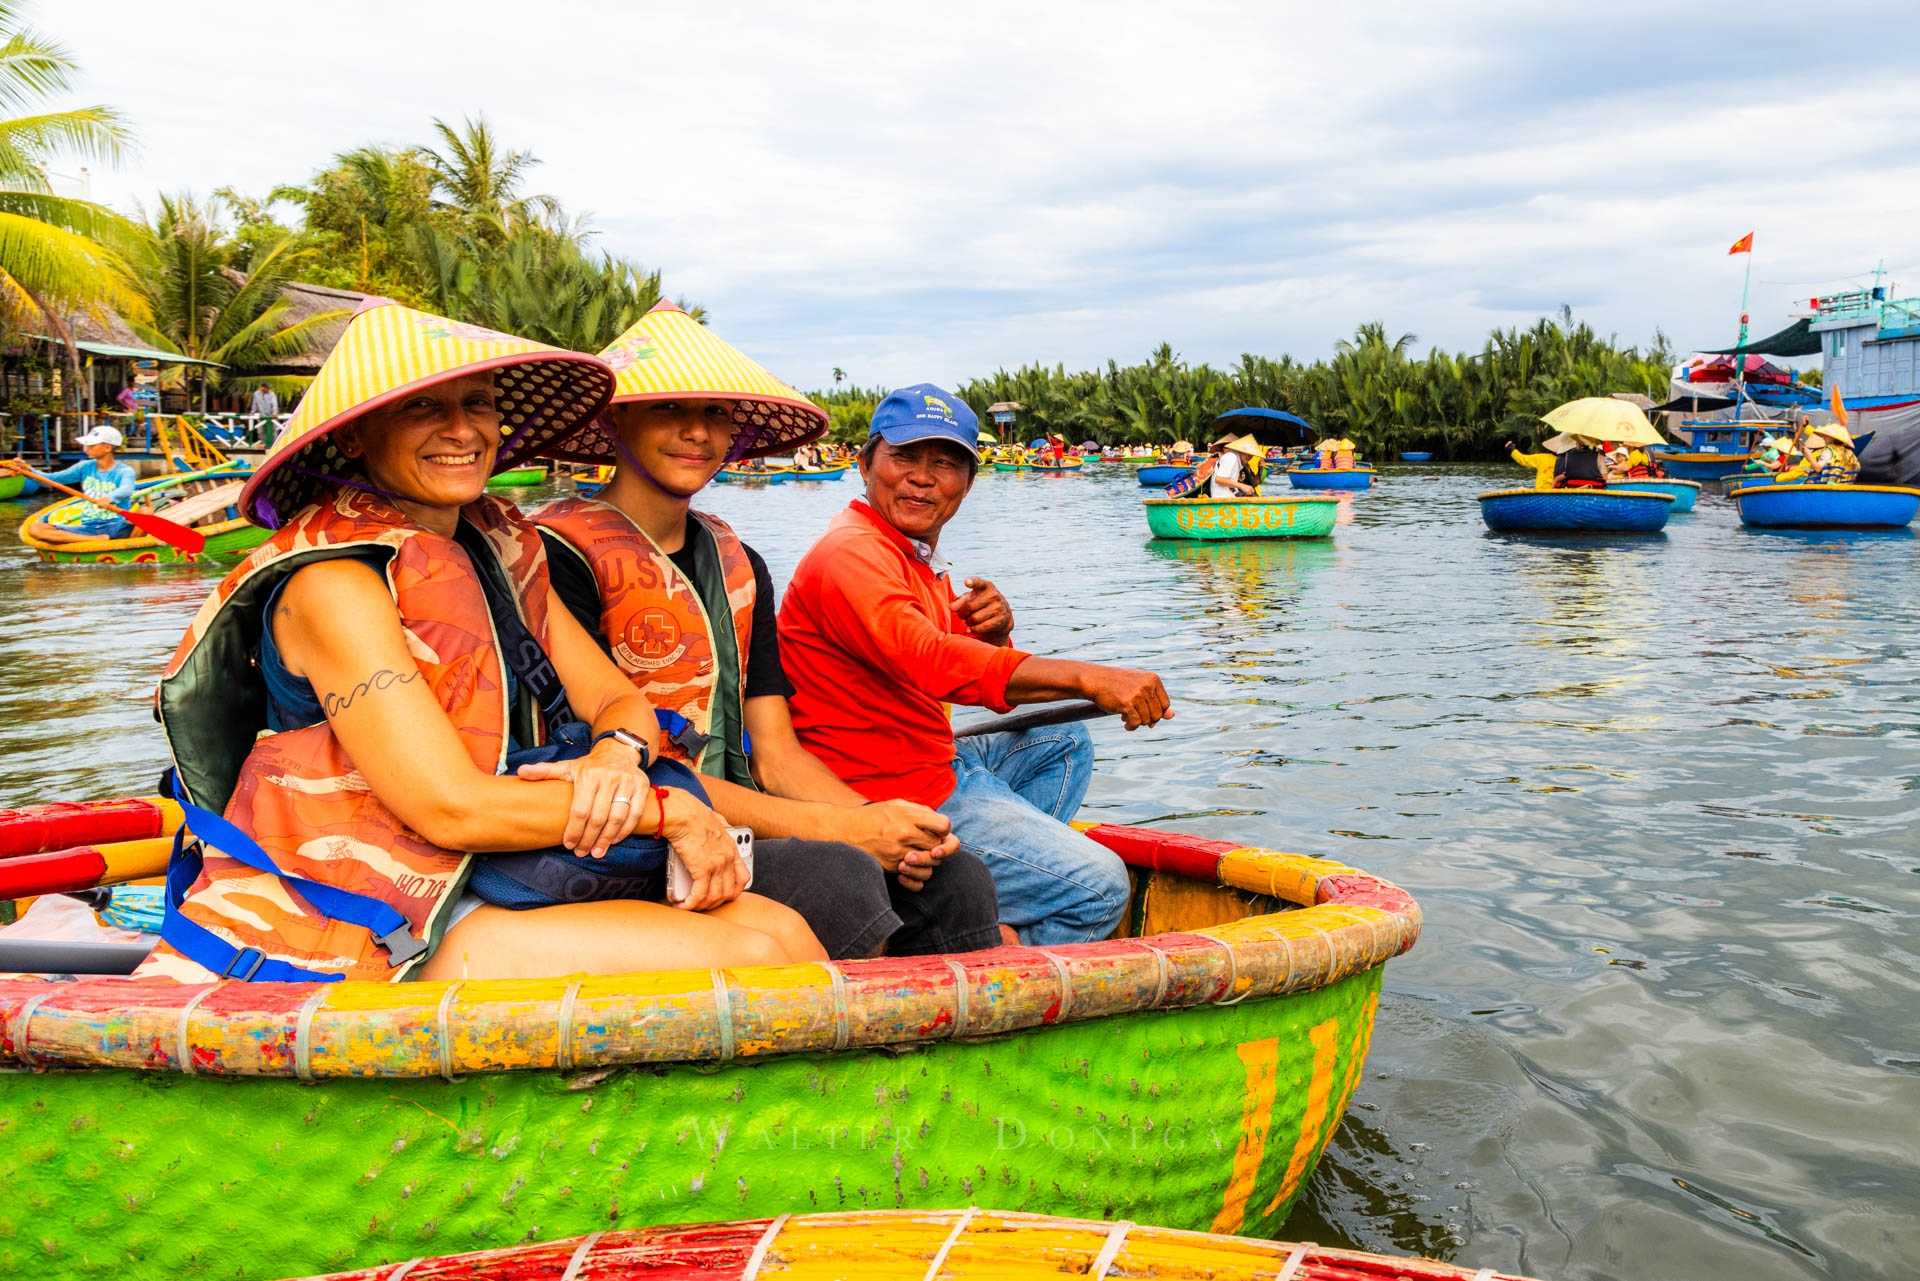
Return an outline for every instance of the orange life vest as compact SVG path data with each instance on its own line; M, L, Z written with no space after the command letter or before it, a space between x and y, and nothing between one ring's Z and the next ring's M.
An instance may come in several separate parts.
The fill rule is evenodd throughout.
M433 953L472 855L438 847L411 830L369 790L326 722L264 736L267 698L263 679L245 668L271 589L304 564L345 556L380 559L415 663L479 769L493 774L502 767L510 734L523 744L538 742L542 728L524 692L517 708L507 705L507 672L475 566L456 541L418 528L382 498L344 489L305 509L239 564L204 602L162 677L157 696L159 715L184 795L250 834L284 872L381 900L396 909L428 951L397 969L366 929L316 912L274 875L255 871L209 845L181 914L234 945L304 969L375 981L404 980ZM549 584L542 539L510 505L484 496L461 513L485 537L531 635L546 646ZM163 943L140 972L203 981L206 971Z
M600 500L571 498L559 500L533 514L533 523L550 533L590 569L602 604L599 629L615 662L660 713L676 713L703 736L710 736L697 760L668 730L662 753L708 775L742 783L744 690L756 596L755 575L743 544L725 522L696 510L689 515L713 537L729 618L712 618L696 586L623 511ZM715 705L724 690L731 701L732 734L715 733ZM733 652L730 673L726 668L722 642L730 639ZM727 770L726 754L740 753L735 769Z

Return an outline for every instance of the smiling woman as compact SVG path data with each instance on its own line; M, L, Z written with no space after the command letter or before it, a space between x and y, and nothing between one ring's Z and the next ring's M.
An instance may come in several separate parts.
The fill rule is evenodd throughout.
M659 735L653 710L552 598L541 539L510 505L483 494L492 473L572 430L605 407L612 375L601 361L378 302L358 313L241 500L244 511L277 532L223 581L200 611L161 682L160 709L196 843L176 855L169 872L169 912L149 971L191 981L215 975L270 981L528 976L563 969L606 973L688 962L719 964L814 959L824 955L797 915L743 891L745 874L730 837L691 775L671 763L651 764ZM668 847L687 865L692 889L676 908L662 903Z

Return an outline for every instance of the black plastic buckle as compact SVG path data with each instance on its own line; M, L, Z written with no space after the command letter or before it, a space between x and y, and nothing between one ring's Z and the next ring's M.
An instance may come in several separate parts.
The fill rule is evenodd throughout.
M426 952L427 946L425 942L411 935L404 923L384 936L376 936L376 941L389 951L389 968L397 968Z
M677 733L670 735L670 740L684 752L691 761L699 762L713 736L700 731L689 721L683 725Z
M240 981L250 981L262 966L267 958L259 949L248 947L237 952L222 972L220 977L236 979ZM254 958L244 973L233 974L234 967L250 954Z

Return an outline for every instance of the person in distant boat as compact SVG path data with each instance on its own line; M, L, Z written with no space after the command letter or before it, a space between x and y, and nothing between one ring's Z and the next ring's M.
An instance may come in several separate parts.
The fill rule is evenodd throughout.
M1605 486L1602 449L1597 443L1584 437L1575 437L1571 446L1557 455L1553 480L1555 489L1601 488Z
M130 523L107 507L128 508L136 490L136 475L132 465L116 459L115 450L124 443L121 431L101 424L77 439L87 457L58 471L46 473L48 480L79 488L94 505L88 516L71 524L55 525L44 521L37 523L34 536L50 543L125 537L133 531ZM0 473L26 475L30 469L21 459L0 459Z
M1514 463L1534 471L1534 489L1547 490L1554 487L1554 477L1557 465L1557 455L1545 450L1529 453L1521 452L1513 441L1509 440L1503 443Z
M993 880L977 857L959 852L948 817L908 799L869 804L801 744L794 731L775 620L775 591L765 561L723 522L690 506L721 467L793 446L797 466L827 423L822 410L670 304L662 304L602 353L618 370L614 400L603 420L551 447L554 456L580 462L617 460L612 481L595 499L562 499L535 513L560 600L655 707L666 734L665 754L699 771L717 810L756 833L755 890L800 912L832 958L967 951L999 943ZM643 362L622 357L642 342L652 354Z
M795 912L749 892L735 843L687 770L658 759L654 711L552 595L541 537L506 502L485 495L486 480L601 411L614 381L605 363L370 298L350 321L281 439L242 490L240 509L275 533L222 581L196 616L161 680L156 707L176 768L195 842L174 853L161 944L141 971L191 982L220 977L260 981L514 977L822 960L826 954ZM668 849L685 863L692 889L677 906L662 902ZM507 774L514 751L547 759ZM621 865L633 855L630 874L604 877L596 867Z
M1256 441L1248 434L1221 443L1218 453L1213 455L1211 468L1205 479L1207 496L1214 498L1245 497L1258 495L1257 467L1261 451Z
M802 445L795 449L792 456L793 466L796 470L817 470L823 466L819 453L812 443Z
M980 856L994 876L1001 922L1023 943L1042 945L1105 938L1120 924L1129 899L1130 882L1120 858L1067 825L1090 785L1092 738L1079 723L955 739L948 712L952 703L1008 711L1015 705L1081 697L1122 718L1129 731L1172 716L1167 690L1153 672L1035 656L1013 646L1014 612L998 588L984 578L965 579L966 594L957 596L937 550L943 529L957 513L978 473L977 418L957 396L929 383L894 390L876 409L858 462L866 493L835 518L797 566L779 613L780 646L794 687L793 720L801 741L848 785L872 801L904 798L937 808L951 819L962 850Z
M1861 462L1854 450L1852 438L1846 427L1835 423L1810 424L1805 428L1803 456L1799 462L1779 473L1778 479L1783 483L1832 484L1853 484L1861 472Z

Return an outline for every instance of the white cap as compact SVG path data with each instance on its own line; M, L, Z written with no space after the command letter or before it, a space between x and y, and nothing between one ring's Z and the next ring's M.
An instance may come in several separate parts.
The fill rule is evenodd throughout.
M104 444L117 449L123 445L124 441L122 433L112 426L100 425L78 438L77 443L83 447L98 444Z

